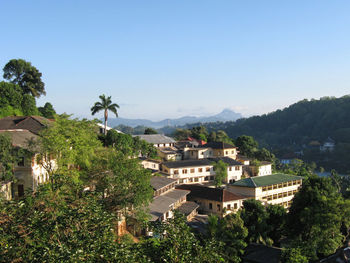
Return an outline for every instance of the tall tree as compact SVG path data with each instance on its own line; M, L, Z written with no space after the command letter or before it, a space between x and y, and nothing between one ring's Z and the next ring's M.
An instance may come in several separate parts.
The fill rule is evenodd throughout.
M54 114L55 116L56 112L54 109L52 104L48 102L46 103L45 103L44 107L38 107L39 112L41 113L43 117L50 119L54 119Z
M3 78L10 81L11 83L18 84L22 89L24 94L30 94L34 97L38 98L42 95L46 95L45 89L45 85L41 78L43 74L39 70L30 63L22 59L12 59L7 63L3 69L4 75L3 73Z
M220 187L223 183L223 182L227 177L227 171L228 165L224 162L221 160L217 161L219 162L214 162L213 164L213 168L215 172L215 174L214 183L216 187Z
M104 112L104 125L105 127L104 132L105 136L107 133L107 129L108 111L109 111L113 112L116 116L117 117L118 117L117 108L119 108L119 105L115 103L112 103L111 96L107 97L103 94L104 95L99 96L99 97L101 100L101 102L96 102L92 108L91 107L91 111L92 115L93 115L98 112L103 110Z

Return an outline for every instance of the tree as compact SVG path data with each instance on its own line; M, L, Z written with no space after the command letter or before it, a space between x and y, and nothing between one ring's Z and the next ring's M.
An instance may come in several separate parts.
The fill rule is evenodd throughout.
M218 187L222 186L223 182L226 180L227 176L227 172L228 164L227 164L221 160L217 161L219 162L214 162L213 164L213 168L215 172L214 183L216 187Z
M241 153L242 154L248 157L254 157L255 152L256 152L258 147L258 143L256 142L252 136L243 135L239 137L238 137L235 142L236 145L239 149Z
M42 95L46 95L44 87L45 85L43 81L41 80L42 74L39 70L30 63L22 59L12 59L7 63L3 69L4 73L3 78L10 81L12 83L17 84L21 87L23 94L30 94L34 97L38 98Z
M218 253L224 258L224 262L240 262L240 259L244 252L244 248L248 245L245 241L248 234L248 231L244 224L243 220L241 218L239 213L231 213L223 218L219 218L214 215L209 216L208 220L207 231L207 238L210 240L219 242Z
M268 217L265 223L269 226L268 237L272 239L274 244L277 246L279 246L281 238L285 235L285 231L287 216L287 212L285 208L283 206L279 205L273 205L271 204L266 207L267 214L268 212Z
M114 113L116 117L118 117L117 108L119 108L119 105L115 103L112 103L111 96L107 97L103 94L104 95L99 96L101 102L96 102L92 108L91 107L91 111L92 115L102 110L104 111L104 127L105 125L104 133L106 136L107 132L107 125L108 115L108 111L110 111Z
M54 119L55 114L56 116L56 111L54 109L52 104L48 102L46 103L45 103L44 107L38 107L38 111L40 112L43 117L50 119Z
M243 208L241 211L241 217L244 222L245 227L247 227L248 231L248 235L246 239L247 243L260 243L268 245L272 245L272 241L268 235L269 231L269 227L267 223L268 215L267 211L266 211L264 206L262 205L260 201L252 199L248 199L243 202Z
M144 134L158 134L158 133L155 129L151 128L146 128Z
M326 256L335 252L342 244L348 234L342 232L342 229L349 229L349 219L350 209L348 200L344 200L332 183L330 178L323 178L315 176L311 176L304 180L302 187L295 196L287 218L288 237L296 243L303 244L303 249L310 260L315 260L320 255Z

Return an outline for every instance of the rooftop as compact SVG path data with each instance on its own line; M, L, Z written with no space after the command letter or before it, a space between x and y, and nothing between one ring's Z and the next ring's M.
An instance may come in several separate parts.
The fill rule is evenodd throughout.
M133 137L138 137L143 140L147 141L148 143L155 144L173 143L177 142L172 138L164 135L158 134L149 134L147 135L133 135Z
M254 188L266 186L276 184L287 182L295 180L301 180L304 178L302 177L293 175L283 174L271 174L273 175L268 175L262 176L252 177L240 180L232 184L234 186L245 187Z
M27 130L0 130L0 134L2 134L9 135L11 139L13 147L19 147L25 149L30 149L30 148L34 149L37 147L34 142L38 139L38 136L35 134Z
M242 164L229 157L218 157L214 158L208 158L193 160L186 160L176 161L164 162L163 165L169 168L175 168L190 167L205 166L209 166L213 164L213 162L217 162L221 160L230 166L242 166Z
M154 190L156 190L160 189L177 181L176 179L167 178L162 176L155 176L153 177L152 177L150 181L151 181L151 186L152 186Z
M208 187L197 184L191 184L189 185L180 185L176 186L176 189L180 189L187 190L191 191L189 195L188 194L189 198L198 198L216 201L221 202L225 202L243 199L247 198L237 194L235 194L225 189Z
M190 202L186 202L181 205L181 206L176 209L178 211L186 216L190 215L195 209L199 208L199 205L194 202L188 201Z
M171 210L172 209L174 204L189 193L189 191L183 190L174 189L162 195L155 197L149 206L149 208L151 216L151 221L155 221L165 213Z
M11 116L0 119L0 129L1 131L8 130L27 130L35 134L37 134L45 127L49 125L51 121L50 120L40 116Z
M202 146L198 146L200 147L209 148L209 147L213 149L228 149L237 148L234 145L222 142L210 142Z

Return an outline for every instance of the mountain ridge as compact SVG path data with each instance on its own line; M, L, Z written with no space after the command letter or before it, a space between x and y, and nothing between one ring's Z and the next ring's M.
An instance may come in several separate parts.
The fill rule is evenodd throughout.
M202 123L222 121L235 121L243 117L241 113L237 113L234 111L226 108L219 113L215 115L206 117L204 116L200 117L190 116L185 116L178 118L171 119L171 118L164 119L160 121L153 121L146 119L139 119L117 118L109 118L108 122L108 126L115 127L119 125L124 125L132 127L140 126L144 126L154 128L161 128L167 126L179 126L187 124L198 123Z

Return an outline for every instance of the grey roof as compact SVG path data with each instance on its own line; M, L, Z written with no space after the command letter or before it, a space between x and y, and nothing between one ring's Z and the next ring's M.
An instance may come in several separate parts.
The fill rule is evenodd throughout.
M271 185L287 182L296 180L300 180L304 179L303 177L292 175L278 173L280 174L274 174L270 175L260 176L253 177L242 179L233 183L232 185L235 186L252 188L256 188Z
M208 158L193 160L186 160L176 161L164 162L163 165L169 168L175 168L190 167L205 166L212 165L213 162L217 162L221 160L226 163L230 166L242 166L242 164L229 157L218 157L214 158Z
M181 206L176 209L178 211L186 216L187 216L193 212L195 210L199 208L199 205L194 202L189 201L184 203Z
M189 191L183 190L174 189L162 195L155 197L149 206L150 213L151 217L151 221L155 221L165 213L171 210L172 209L174 204L189 193Z
M173 179L160 176L155 176L151 178L151 186L152 186L154 190L156 190L160 189L177 181L176 179Z
M37 141L38 137L37 135L27 130L9 130L11 131L5 130L6 131L0 130L0 134L6 134L10 136L12 143L13 146L22 148L27 149L36 149L37 147L35 142Z
M165 154L176 154L180 152L177 148L173 147L162 147L158 148L159 151Z
M203 148L207 148L209 147L213 149L227 149L238 148L233 145L227 143L221 142L210 142L204 145L200 146L197 147Z
M133 137L138 137L143 140L147 141L148 143L155 144L173 143L177 142L174 139L164 135L158 134L150 134L148 135L133 135Z
M27 130L35 134L38 134L45 126L49 126L51 122L50 120L43 117L37 116L11 116L0 119L0 130Z

